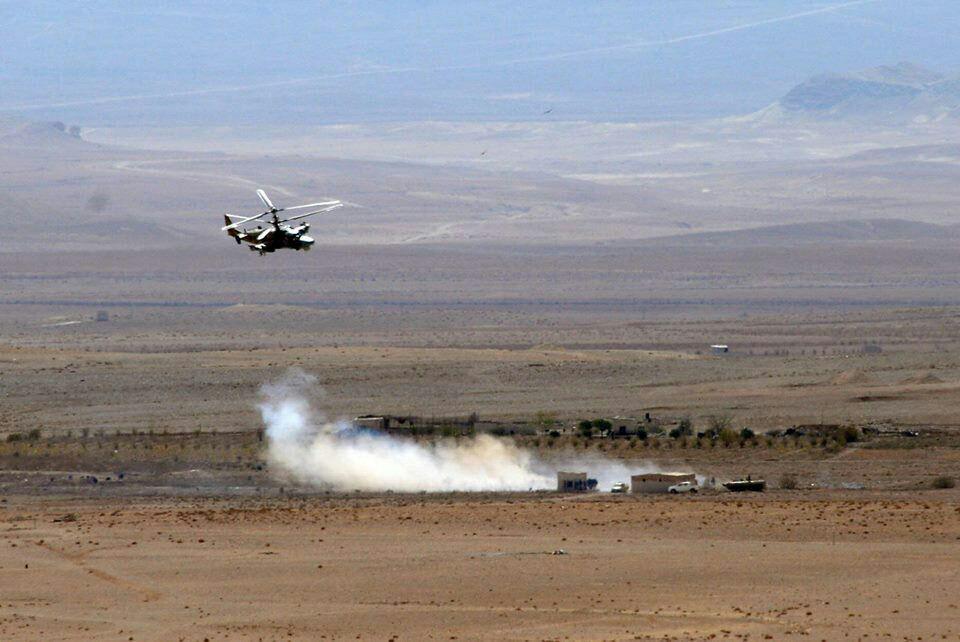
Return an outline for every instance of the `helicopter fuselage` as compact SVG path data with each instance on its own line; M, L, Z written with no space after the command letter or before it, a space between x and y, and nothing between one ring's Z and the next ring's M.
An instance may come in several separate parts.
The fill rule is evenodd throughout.
M261 254L272 253L279 249L288 249L308 251L314 243L314 239L306 234L309 229L309 224L302 224L297 226L279 225L270 224L266 226L259 225L255 228L245 229L233 229L229 232L238 244L247 243L251 251L256 251Z
M221 229L239 244L247 243L250 249L263 255L284 248L308 251L314 243L314 239L306 234L309 229L309 224L287 225L289 221L299 220L336 209L343 206L343 202L335 200L281 208L275 207L263 190L258 188L257 194L261 201L268 209L262 213L247 217L233 217L229 214L224 215L225 224ZM303 214L299 214L282 219L279 213L313 208L321 208ZM241 226L255 220L259 221L254 228L245 228ZM263 220L267 216L271 216L273 220Z

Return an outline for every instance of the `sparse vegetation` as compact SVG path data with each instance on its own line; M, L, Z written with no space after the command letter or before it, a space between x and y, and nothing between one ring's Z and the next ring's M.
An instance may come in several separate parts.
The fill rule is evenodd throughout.
M938 489L950 489L956 487L956 481L954 477L948 476L939 476L934 479L932 483L933 488Z
M612 422L602 418L598 418L593 420L592 424L593 428L600 431L601 433L609 431L612 427Z
M578 423L578 429L579 433L583 438L588 439L593 436L593 423L588 420L583 420Z
M798 482L796 476L792 474L785 474L780 477L779 484L779 488L787 490L794 490L798 488Z

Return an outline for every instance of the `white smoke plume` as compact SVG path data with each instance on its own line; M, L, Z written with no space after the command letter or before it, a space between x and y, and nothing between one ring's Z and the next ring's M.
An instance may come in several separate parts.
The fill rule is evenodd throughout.
M401 439L375 431L356 428L348 422L328 422L312 408L307 398L317 390L315 376L292 369L281 381L261 387L262 401L259 407L266 429L269 462L273 468L297 482L339 490L416 492L421 491L520 491L555 488L557 470L576 470L589 472L603 489L617 481L629 481L630 475L655 470L650 465L628 466L596 457L570 458L547 465L511 442L485 435L459 440L449 439L430 444Z

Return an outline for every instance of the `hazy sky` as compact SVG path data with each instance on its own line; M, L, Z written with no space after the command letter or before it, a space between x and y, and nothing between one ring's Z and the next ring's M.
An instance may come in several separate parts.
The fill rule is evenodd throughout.
M3 113L97 125L153 125L231 123L320 123L381 120L535 119L551 108L550 118L614 120L709 116L748 112L765 106L806 77L819 72L850 70L908 60L949 72L959 69L960 4L953 0L865 0L857 3L798 0L652 0L637 2L395 0L391 2L260 2L227 1L146 3L106 0L85 2L0 2Z

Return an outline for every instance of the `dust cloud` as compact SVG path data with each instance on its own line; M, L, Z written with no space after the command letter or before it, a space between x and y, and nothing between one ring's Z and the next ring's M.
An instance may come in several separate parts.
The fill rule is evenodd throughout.
M649 465L626 465L594 456L569 456L547 463L508 440L485 435L460 439L445 439L430 443L418 442L355 426L345 421L328 421L309 401L320 391L314 376L299 370L290 370L281 380L262 386L259 408L265 425L268 460L274 471L299 483L337 490L416 492L469 491L523 491L555 488L556 470L583 470L597 479L601 490L618 481L629 481L630 475L655 470Z

